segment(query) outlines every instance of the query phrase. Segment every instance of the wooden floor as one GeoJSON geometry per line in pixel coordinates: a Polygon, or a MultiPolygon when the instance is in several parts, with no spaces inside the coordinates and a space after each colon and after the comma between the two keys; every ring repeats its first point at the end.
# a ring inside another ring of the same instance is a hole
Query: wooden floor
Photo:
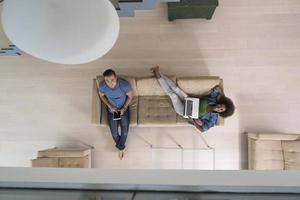
{"type": "Polygon", "coordinates": [[[95,147],[93,154],[93,167],[104,168],[153,168],[212,169],[215,163],[215,169],[245,169],[247,165],[247,146],[244,132],[277,132],[300,133],[300,5],[300,0],[221,0],[212,20],[207,21],[202,19],[167,21],[166,5],[160,4],[153,11],[137,11],[135,18],[122,18],[120,37],[112,50],[102,58],[89,64],[72,66],[51,64],[26,55],[19,57],[0,57],[0,166],[30,166],[30,159],[35,158],[37,150],[64,145],[70,146],[88,144],[95,147]],[[149,75],[149,68],[156,64],[160,65],[164,73],[180,76],[212,75],[222,77],[224,81],[225,93],[234,100],[236,107],[236,114],[225,121],[225,126],[213,128],[203,135],[209,144],[215,148],[215,155],[212,151],[197,149],[205,146],[196,130],[190,127],[152,128],[131,128],[124,160],[119,161],[108,129],[91,125],[91,100],[92,78],[108,67],[114,68],[120,74],[143,76],[149,75]],[[157,147],[168,147],[168,149],[151,149],[142,137],[157,147]],[[178,149],[177,143],[181,144],[186,150],[178,149]]]}

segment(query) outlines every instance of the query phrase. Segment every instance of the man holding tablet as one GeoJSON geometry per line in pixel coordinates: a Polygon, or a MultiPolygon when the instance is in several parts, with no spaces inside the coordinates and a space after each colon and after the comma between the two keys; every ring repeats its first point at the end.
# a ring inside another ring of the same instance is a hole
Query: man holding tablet
{"type": "Polygon", "coordinates": [[[124,155],[125,143],[127,138],[129,126],[130,115],[129,110],[129,106],[133,98],[133,92],[130,83],[125,80],[118,78],[114,70],[110,69],[103,72],[104,79],[99,85],[99,94],[101,99],[107,107],[108,111],[108,121],[111,133],[114,140],[119,151],[119,158],[122,159],[124,155]],[[121,134],[119,134],[119,125],[121,129],[121,134]]]}

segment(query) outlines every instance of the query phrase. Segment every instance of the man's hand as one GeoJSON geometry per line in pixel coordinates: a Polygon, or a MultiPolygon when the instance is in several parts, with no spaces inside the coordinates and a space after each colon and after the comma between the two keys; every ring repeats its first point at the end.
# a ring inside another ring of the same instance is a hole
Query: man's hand
{"type": "Polygon", "coordinates": [[[117,112],[117,109],[115,107],[111,106],[109,106],[109,109],[111,113],[113,113],[117,112]]]}
{"type": "Polygon", "coordinates": [[[123,107],[120,111],[121,115],[123,115],[127,109],[128,108],[123,107]]]}

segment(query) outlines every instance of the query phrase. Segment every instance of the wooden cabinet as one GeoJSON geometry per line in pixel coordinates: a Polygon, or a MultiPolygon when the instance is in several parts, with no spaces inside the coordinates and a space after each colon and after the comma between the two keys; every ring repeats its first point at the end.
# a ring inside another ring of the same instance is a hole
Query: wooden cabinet
{"type": "Polygon", "coordinates": [[[217,6],[218,6],[218,0],[182,0],[179,2],[169,2],[168,5],[168,17],[169,21],[172,21],[176,19],[200,18],[211,19],[217,6]]]}

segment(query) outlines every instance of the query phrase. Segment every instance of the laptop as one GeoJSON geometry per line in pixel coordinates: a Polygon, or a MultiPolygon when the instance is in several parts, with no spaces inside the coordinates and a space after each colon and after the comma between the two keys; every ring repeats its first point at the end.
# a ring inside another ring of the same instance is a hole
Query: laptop
{"type": "Polygon", "coordinates": [[[184,113],[183,117],[185,118],[189,118],[189,117],[194,119],[198,119],[199,115],[199,108],[200,100],[199,98],[195,98],[187,97],[186,99],[185,97],[184,108],[184,113]]]}

